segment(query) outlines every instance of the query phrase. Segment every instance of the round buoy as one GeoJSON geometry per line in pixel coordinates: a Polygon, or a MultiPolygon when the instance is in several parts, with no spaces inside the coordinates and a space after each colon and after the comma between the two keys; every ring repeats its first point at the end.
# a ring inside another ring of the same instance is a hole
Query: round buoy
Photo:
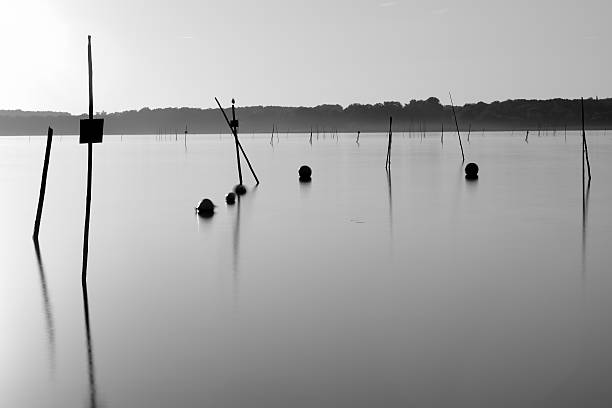
{"type": "Polygon", "coordinates": [[[236,194],[232,192],[230,192],[226,195],[225,200],[228,205],[232,205],[235,204],[236,196],[236,194]]]}
{"type": "Polygon", "coordinates": [[[466,179],[473,180],[477,179],[478,177],[479,166],[475,163],[468,163],[465,168],[466,179]]]}
{"type": "Polygon", "coordinates": [[[239,196],[246,194],[247,190],[245,186],[243,184],[239,184],[234,187],[234,192],[239,196]]]}
{"type": "Polygon", "coordinates": [[[306,165],[304,165],[300,167],[298,172],[300,181],[310,181],[311,179],[312,171],[310,167],[306,165]]]}
{"type": "Polygon", "coordinates": [[[214,214],[214,210],[215,206],[211,200],[209,199],[203,199],[201,201],[196,209],[199,215],[206,216],[211,216],[214,214]]]}

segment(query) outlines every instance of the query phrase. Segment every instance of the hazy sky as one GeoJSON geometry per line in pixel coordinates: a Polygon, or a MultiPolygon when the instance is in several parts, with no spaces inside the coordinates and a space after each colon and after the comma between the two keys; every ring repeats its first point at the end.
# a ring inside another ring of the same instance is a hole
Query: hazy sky
{"type": "Polygon", "coordinates": [[[113,111],[151,107],[213,107],[215,95],[225,102],[235,97],[239,105],[300,105],[368,103],[396,100],[403,102],[435,96],[447,103],[450,89],[456,103],[512,99],[593,96],[612,96],[612,30],[609,20],[612,15],[611,0],[418,1],[414,0],[307,0],[302,1],[260,0],[159,0],[0,0],[0,109],[55,110],[79,113],[87,111],[87,34],[93,35],[95,111],[113,111]]]}

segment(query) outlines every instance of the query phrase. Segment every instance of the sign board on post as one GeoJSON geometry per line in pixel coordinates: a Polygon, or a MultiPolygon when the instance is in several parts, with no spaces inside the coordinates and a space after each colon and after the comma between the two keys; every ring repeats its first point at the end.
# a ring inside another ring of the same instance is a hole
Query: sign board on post
{"type": "Polygon", "coordinates": [[[96,119],[80,119],[80,136],[79,143],[83,144],[92,143],[102,143],[103,135],[103,125],[104,119],[100,118],[96,119]]]}

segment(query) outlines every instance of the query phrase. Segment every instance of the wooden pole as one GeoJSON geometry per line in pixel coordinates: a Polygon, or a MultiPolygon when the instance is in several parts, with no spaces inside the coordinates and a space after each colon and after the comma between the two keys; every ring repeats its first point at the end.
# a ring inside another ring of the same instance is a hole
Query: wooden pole
{"type": "Polygon", "coordinates": [[[230,122],[225,112],[221,106],[217,98],[215,96],[215,101],[216,101],[224,117],[234,136],[240,150],[247,163],[252,174],[256,181],[257,186],[260,183],[249,160],[240,143],[238,140],[237,134],[232,127],[230,122]]]}
{"type": "Polygon", "coordinates": [[[461,151],[462,157],[462,161],[465,161],[464,151],[463,150],[461,138],[457,120],[457,118],[453,102],[451,93],[449,92],[450,99],[455,122],[461,151]]]}
{"type": "Polygon", "coordinates": [[[91,35],[88,35],[88,67],[89,89],[89,119],[93,119],[93,82],[92,75],[93,77],[92,64],[91,40],[91,35]]]}
{"type": "Polygon", "coordinates": [[[442,121],[441,128],[441,144],[443,145],[444,129],[443,123],[442,121]]]}
{"type": "Polygon", "coordinates": [[[53,129],[49,126],[48,131],[47,140],[43,167],[39,197],[37,210],[34,229],[33,236],[33,240],[37,242],[38,240],[39,231],[42,214],[43,207],[46,188],[46,184],[48,169],[51,147],[53,133],[53,129]]]}
{"type": "Polygon", "coordinates": [[[390,170],[391,160],[391,154],[392,134],[392,117],[390,116],[389,128],[388,143],[387,156],[385,169],[390,170]]]}
{"type": "Polygon", "coordinates": [[[234,135],[236,152],[238,172],[239,174],[239,184],[242,185],[243,183],[241,168],[240,155],[238,144],[237,129],[237,124],[235,114],[235,101],[236,100],[232,99],[232,119],[233,117],[230,127],[231,128],[234,135]]]}
{"type": "Polygon", "coordinates": [[[468,143],[470,142],[471,126],[471,124],[469,124],[468,134],[467,139],[468,143]]]}
{"type": "MultiPolygon", "coordinates": [[[[92,144],[91,141],[88,145],[88,166],[87,181],[86,204],[86,208],[84,232],[83,251],[82,276],[82,284],[86,284],[88,249],[89,228],[90,220],[91,195],[92,175],[92,144]]],[[[93,83],[91,43],[91,36],[88,36],[88,59],[89,93],[89,119],[93,120],[93,83]]]]}
{"type": "Polygon", "coordinates": [[[528,143],[529,130],[527,130],[526,133],[525,142],[528,143]]]}
{"type": "Polygon", "coordinates": [[[581,98],[582,123],[583,148],[583,179],[584,177],[584,160],[586,157],[586,161],[588,173],[588,178],[590,182],[591,179],[591,172],[589,159],[588,152],[588,148],[586,139],[585,126],[584,103],[583,98],[581,98]]]}

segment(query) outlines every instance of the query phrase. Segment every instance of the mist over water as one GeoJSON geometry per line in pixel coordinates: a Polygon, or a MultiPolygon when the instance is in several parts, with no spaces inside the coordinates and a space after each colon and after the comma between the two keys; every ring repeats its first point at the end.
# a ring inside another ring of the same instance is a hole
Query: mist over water
{"type": "Polygon", "coordinates": [[[231,207],[222,200],[238,181],[231,135],[158,136],[105,136],[104,143],[94,145],[92,201],[86,300],[80,282],[88,149],[74,137],[54,136],[38,252],[31,240],[46,138],[1,137],[0,147],[0,406],[13,407],[375,407],[606,407],[611,403],[612,284],[610,243],[612,239],[612,140],[601,132],[588,132],[593,180],[584,201],[581,173],[581,140],[577,132],[530,135],[528,144],[520,133],[474,133],[463,143],[467,162],[478,162],[481,177],[475,182],[466,182],[456,134],[431,132],[425,135],[396,132],[393,136],[391,174],[385,173],[386,135],[361,133],[358,145],[355,134],[320,135],[309,143],[310,134],[280,134],[270,146],[270,135],[241,134],[241,141],[262,183],[258,187],[243,165],[247,194],[231,207]],[[212,219],[199,218],[193,208],[206,196],[218,206],[212,219]],[[313,169],[312,183],[298,183],[298,168],[305,163],[313,169]]]}

